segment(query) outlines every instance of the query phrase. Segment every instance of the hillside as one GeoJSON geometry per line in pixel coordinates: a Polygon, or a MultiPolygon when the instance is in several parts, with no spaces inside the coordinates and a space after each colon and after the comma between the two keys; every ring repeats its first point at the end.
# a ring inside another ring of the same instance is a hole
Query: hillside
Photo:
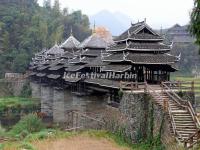
{"type": "Polygon", "coordinates": [[[106,10],[102,10],[94,15],[89,17],[90,21],[90,24],[93,25],[95,20],[96,25],[99,26],[104,26],[111,32],[113,36],[117,36],[123,32],[128,28],[130,27],[131,22],[131,18],[130,18],[124,14],[123,14],[119,12],[112,13],[106,10]]]}
{"type": "Polygon", "coordinates": [[[89,28],[89,18],[80,11],[75,11],[69,14],[67,9],[61,10],[59,3],[56,0],[52,7],[47,0],[44,7],[40,7],[35,0],[14,0],[8,1],[4,0],[0,0],[0,50],[0,78],[3,77],[5,72],[24,72],[26,69],[31,58],[34,53],[43,49],[44,48],[49,48],[55,44],[56,42],[59,43],[69,36],[71,28],[73,29],[74,35],[77,39],[82,40],[86,38],[91,32],[89,28]]]}

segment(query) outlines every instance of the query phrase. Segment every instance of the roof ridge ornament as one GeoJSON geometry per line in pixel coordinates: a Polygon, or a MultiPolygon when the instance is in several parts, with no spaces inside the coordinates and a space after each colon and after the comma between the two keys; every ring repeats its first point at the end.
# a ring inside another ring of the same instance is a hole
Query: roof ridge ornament
{"type": "Polygon", "coordinates": [[[129,44],[127,39],[126,42],[126,48],[128,48],[129,44]]]}
{"type": "Polygon", "coordinates": [[[81,53],[79,56],[79,60],[81,63],[84,58],[85,60],[85,57],[82,57],[81,53]]]}
{"type": "Polygon", "coordinates": [[[181,58],[181,51],[180,54],[177,56],[176,56],[179,62],[181,58]]]}
{"type": "Polygon", "coordinates": [[[93,31],[92,33],[95,34],[96,32],[96,23],[94,19],[93,31]]]}
{"type": "Polygon", "coordinates": [[[73,36],[73,30],[71,25],[71,28],[70,35],[73,36]]]}
{"type": "Polygon", "coordinates": [[[127,60],[127,56],[129,55],[128,51],[126,54],[125,51],[123,51],[123,59],[124,61],[127,60]]]}
{"type": "Polygon", "coordinates": [[[172,41],[171,45],[170,43],[170,48],[172,49],[174,42],[172,41]]]}
{"type": "Polygon", "coordinates": [[[102,50],[101,51],[101,60],[105,59],[104,58],[102,50]]]}
{"type": "Polygon", "coordinates": [[[128,30],[128,37],[129,39],[131,35],[129,29],[128,30]]]}
{"type": "Polygon", "coordinates": [[[134,24],[131,20],[131,26],[135,25],[134,24]]]}

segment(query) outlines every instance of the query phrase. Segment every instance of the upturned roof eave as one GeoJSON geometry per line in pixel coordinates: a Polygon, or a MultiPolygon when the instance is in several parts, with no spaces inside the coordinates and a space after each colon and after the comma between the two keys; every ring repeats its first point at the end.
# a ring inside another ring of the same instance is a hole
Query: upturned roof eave
{"type": "Polygon", "coordinates": [[[106,51],[111,52],[126,51],[124,50],[135,51],[142,51],[143,52],[148,51],[146,52],[151,51],[171,51],[171,49],[133,49],[129,48],[125,48],[123,49],[119,49],[111,50],[107,49],[106,51]]]}
{"type": "Polygon", "coordinates": [[[120,42],[124,42],[128,40],[139,41],[163,41],[164,39],[163,38],[157,39],[144,39],[140,38],[142,39],[136,38],[127,38],[125,39],[119,40],[115,40],[113,41],[117,43],[120,42]]]}
{"type": "Polygon", "coordinates": [[[124,61],[131,62],[133,64],[145,64],[149,65],[153,64],[151,65],[156,64],[154,65],[158,64],[159,65],[172,64],[176,63],[176,61],[170,62],[156,63],[142,62],[135,62],[131,60],[101,60],[104,62],[126,62],[124,61]]]}

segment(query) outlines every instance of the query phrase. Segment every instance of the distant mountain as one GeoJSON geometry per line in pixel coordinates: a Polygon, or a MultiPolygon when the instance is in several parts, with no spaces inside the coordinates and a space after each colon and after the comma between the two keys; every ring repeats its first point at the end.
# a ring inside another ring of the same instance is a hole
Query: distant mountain
{"type": "Polygon", "coordinates": [[[107,28],[112,34],[112,35],[116,36],[120,34],[126,30],[126,29],[130,27],[131,21],[132,19],[128,16],[120,12],[118,12],[112,13],[106,10],[103,10],[94,15],[89,17],[91,25],[91,28],[93,25],[95,20],[96,26],[103,26],[107,28]]]}

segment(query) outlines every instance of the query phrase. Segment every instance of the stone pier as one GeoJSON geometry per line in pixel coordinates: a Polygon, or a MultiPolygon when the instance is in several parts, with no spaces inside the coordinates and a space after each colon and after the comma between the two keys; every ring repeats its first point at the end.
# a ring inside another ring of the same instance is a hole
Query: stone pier
{"type": "Polygon", "coordinates": [[[63,89],[61,88],[56,88],[55,86],[53,93],[53,121],[57,123],[61,123],[66,122],[66,113],[65,104],[66,106],[65,101],[65,94],[63,89]]]}
{"type": "Polygon", "coordinates": [[[42,86],[41,84],[41,112],[45,113],[47,116],[53,116],[53,100],[54,92],[53,87],[43,84],[42,86]]]}
{"type": "Polygon", "coordinates": [[[30,84],[32,91],[32,98],[36,98],[40,99],[41,97],[41,85],[38,83],[34,82],[30,82],[30,84]]]}

